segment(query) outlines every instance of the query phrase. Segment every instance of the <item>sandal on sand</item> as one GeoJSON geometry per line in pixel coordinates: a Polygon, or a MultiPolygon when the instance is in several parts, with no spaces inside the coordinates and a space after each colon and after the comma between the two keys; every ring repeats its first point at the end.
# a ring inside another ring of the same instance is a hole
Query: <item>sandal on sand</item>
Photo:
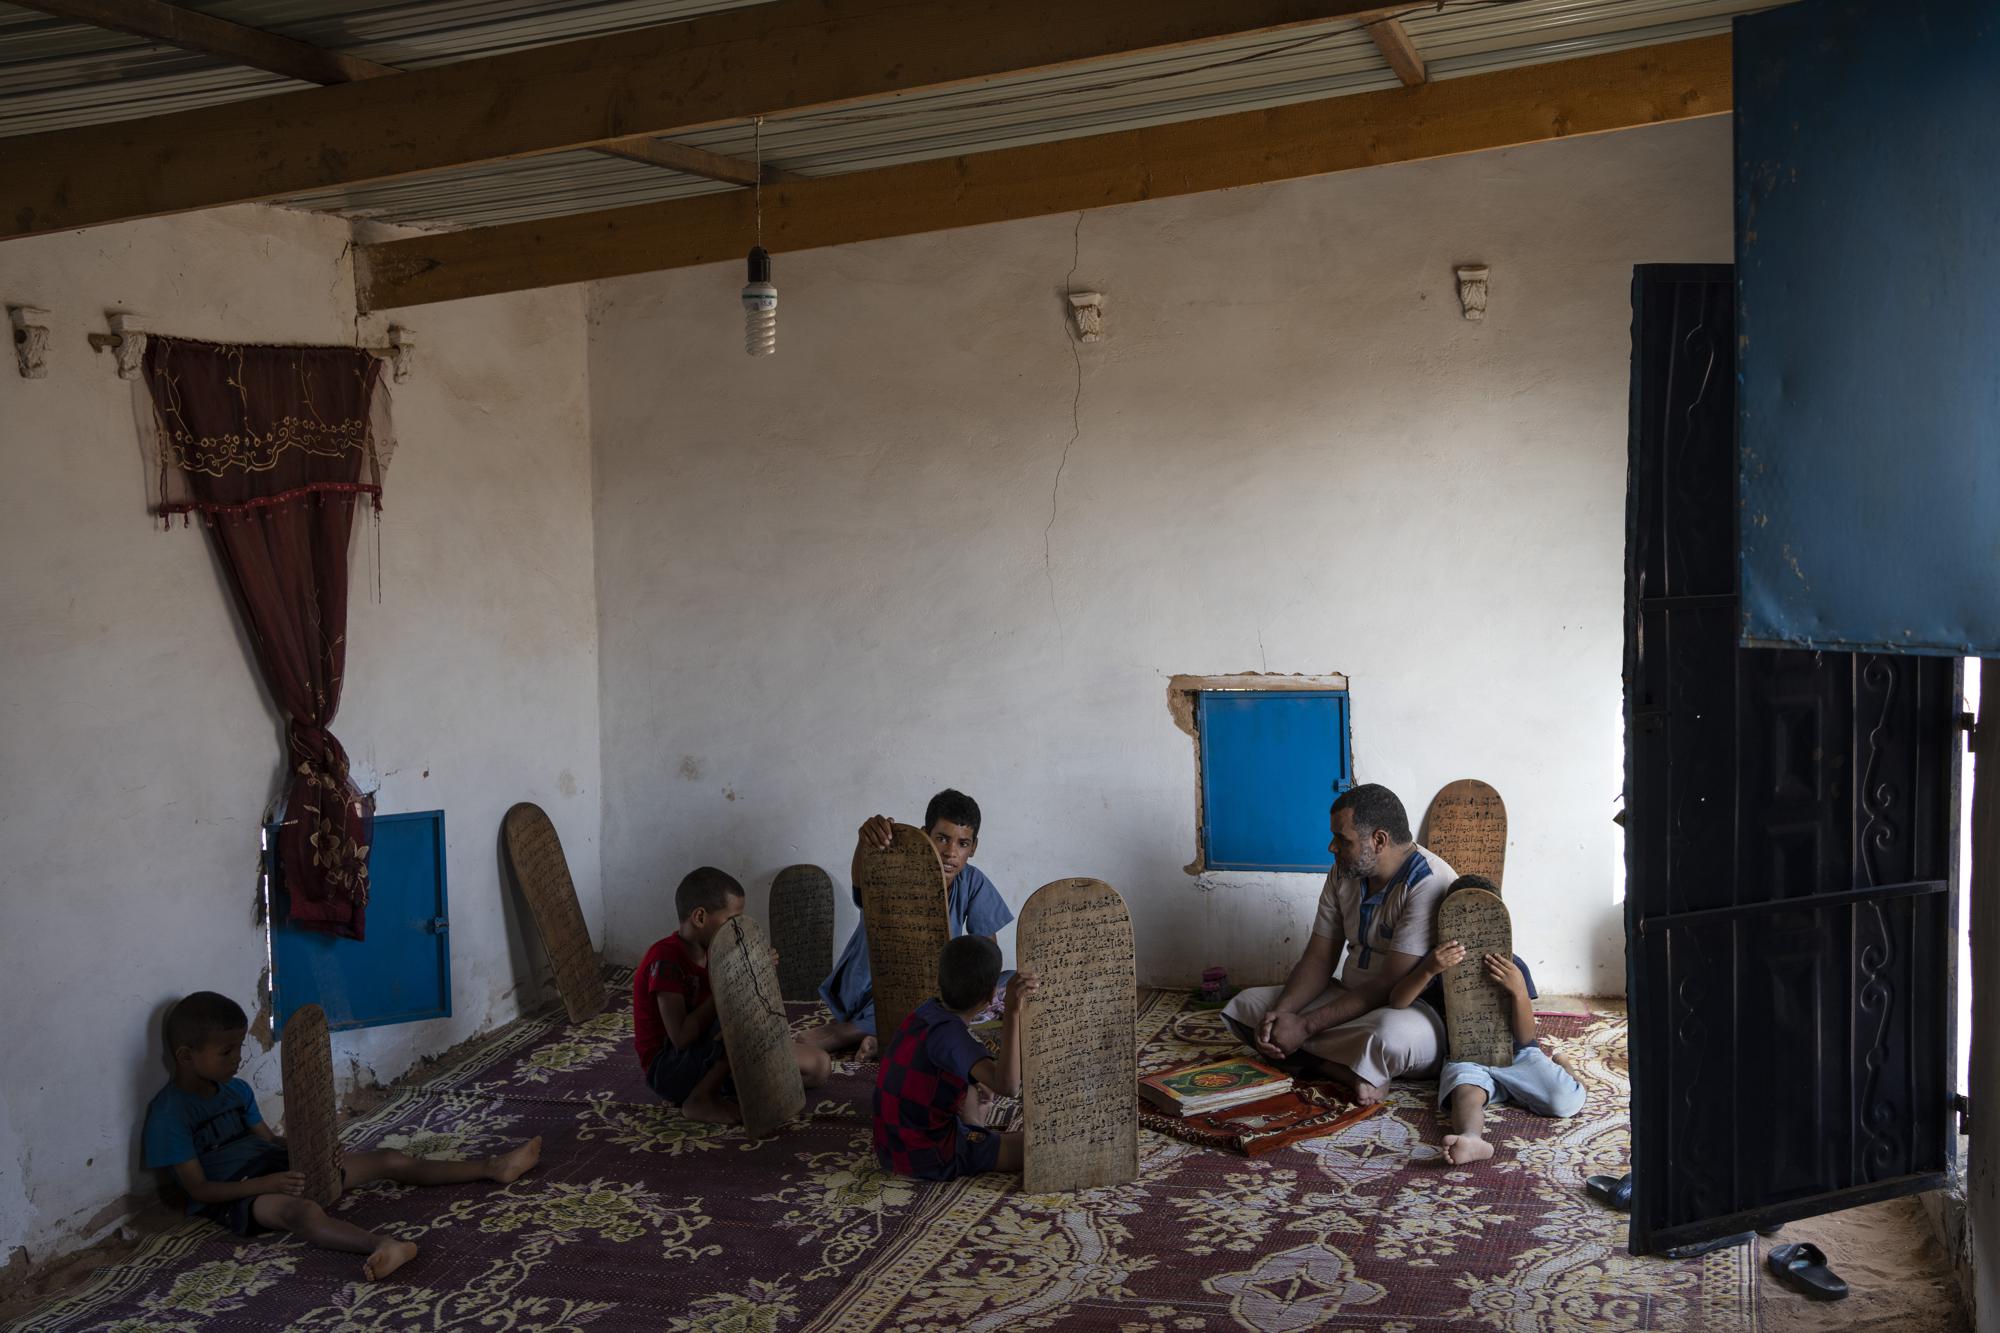
{"type": "Polygon", "coordinates": [[[1780,1283],[1813,1300],[1836,1300],[1848,1295],[1848,1285],[1831,1271],[1825,1253],[1809,1241],[1774,1247],[1767,1256],[1767,1267],[1780,1283]]]}
{"type": "Polygon", "coordinates": [[[1631,1206],[1632,1178],[1629,1172],[1623,1177],[1615,1178],[1605,1175],[1594,1175],[1587,1177],[1585,1182],[1587,1193],[1607,1206],[1619,1211],[1629,1212],[1631,1206]]]}
{"type": "Polygon", "coordinates": [[[1749,1243],[1754,1239],[1754,1232],[1746,1232],[1669,1248],[1663,1252],[1666,1257],[1672,1259],[1686,1259],[1749,1243]]]}

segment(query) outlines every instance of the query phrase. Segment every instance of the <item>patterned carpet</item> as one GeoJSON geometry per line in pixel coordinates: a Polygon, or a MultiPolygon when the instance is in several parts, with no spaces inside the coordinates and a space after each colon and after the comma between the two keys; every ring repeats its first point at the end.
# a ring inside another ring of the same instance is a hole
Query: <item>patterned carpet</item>
{"type": "MultiPolygon", "coordinates": [[[[1678,1264],[1624,1254],[1624,1220],[1585,1198],[1585,1174],[1622,1171],[1627,1149],[1624,1024],[1621,1018],[1544,1020],[1589,1076],[1590,1104],[1578,1118],[1552,1123],[1503,1109],[1491,1121],[1497,1159],[1470,1171],[1446,1167],[1424,1085],[1397,1090],[1388,1113],[1253,1161],[1142,1132],[1139,1182],[1074,1196],[1024,1197],[1012,1176],[930,1185],[883,1177],[869,1153],[868,1098],[874,1066],[844,1065],[814,1099],[811,1119],[761,1143],[682,1119],[650,1098],[631,1053],[629,1012],[614,1012],[575,1028],[552,1016],[517,1022],[348,1128],[348,1146],[469,1157],[539,1133],[547,1144],[540,1169],[511,1186],[371,1187],[344,1198],[337,1211],[357,1224],[419,1242],[422,1254],[387,1283],[358,1283],[359,1260],[268,1236],[244,1242],[204,1222],[181,1226],[22,1322],[21,1330],[496,1330],[687,1331],[1104,1329],[1132,1333],[1238,1329],[1413,1333],[1432,1329],[1559,1330],[1755,1328],[1755,1257],[1744,1248],[1678,1264]]],[[[1218,1015],[1186,1008],[1183,993],[1147,992],[1138,1011],[1142,1071],[1231,1051],[1218,1015]]],[[[802,1026],[817,1006],[792,1006],[802,1026]]]]}

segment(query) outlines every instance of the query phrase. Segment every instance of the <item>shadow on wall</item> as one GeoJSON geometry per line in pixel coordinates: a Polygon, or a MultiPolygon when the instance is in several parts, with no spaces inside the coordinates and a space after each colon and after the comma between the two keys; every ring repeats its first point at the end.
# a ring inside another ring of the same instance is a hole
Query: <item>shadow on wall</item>
{"type": "MultiPolygon", "coordinates": [[[[134,1063],[131,1075],[134,1082],[133,1095],[129,1104],[145,1108],[173,1075],[174,1070],[165,1035],[165,1019],[182,997],[177,993],[158,1000],[150,1013],[145,1030],[145,1040],[151,1058],[134,1063]]],[[[160,1174],[144,1167],[140,1128],[135,1124],[127,1146],[127,1193],[141,1204],[161,1199],[160,1174]]]]}
{"type": "Polygon", "coordinates": [[[1591,968],[1588,992],[1595,998],[1623,998],[1625,994],[1626,958],[1623,907],[1623,903],[1601,906],[1586,925],[1591,941],[1591,968]]]}

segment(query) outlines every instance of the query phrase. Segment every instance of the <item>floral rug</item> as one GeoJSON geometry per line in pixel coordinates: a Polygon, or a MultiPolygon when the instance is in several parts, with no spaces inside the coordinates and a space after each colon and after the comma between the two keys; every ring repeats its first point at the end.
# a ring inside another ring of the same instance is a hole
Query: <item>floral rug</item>
{"type": "MultiPolygon", "coordinates": [[[[1742,1248],[1679,1263],[1626,1255],[1623,1219],[1585,1197],[1585,1175],[1623,1172],[1627,1149],[1624,1020],[1545,1019],[1544,1028],[1588,1075],[1590,1104],[1570,1121],[1547,1121],[1502,1108],[1488,1122],[1496,1159],[1467,1170],[1443,1162],[1429,1084],[1397,1088],[1387,1113],[1253,1161],[1142,1132],[1139,1181],[1071,1196],[1023,1196],[1016,1176],[936,1185],[885,1177],[872,1163],[868,1115],[874,1065],[840,1064],[803,1121],[762,1142],[683,1119],[650,1097],[632,1053],[629,1012],[614,1012],[572,1028],[558,1014],[517,1022],[345,1129],[347,1146],[471,1157],[539,1133],[546,1144],[540,1168],[511,1186],[369,1187],[343,1198],[336,1212],[361,1226],[418,1242],[422,1253],[385,1283],[359,1282],[359,1260],[271,1235],[245,1241],[200,1221],[167,1233],[17,1325],[22,1331],[211,1329],[717,1331],[1106,1329],[1129,1333],[1224,1330],[1408,1333],[1434,1329],[1563,1330],[1756,1328],[1754,1253],[1742,1248]]],[[[1229,1053],[1233,1046],[1217,1013],[1188,1008],[1182,992],[1144,993],[1137,1028],[1142,1071],[1229,1053]]],[[[791,1006],[800,1027],[818,1018],[817,1006],[791,1006]]]]}

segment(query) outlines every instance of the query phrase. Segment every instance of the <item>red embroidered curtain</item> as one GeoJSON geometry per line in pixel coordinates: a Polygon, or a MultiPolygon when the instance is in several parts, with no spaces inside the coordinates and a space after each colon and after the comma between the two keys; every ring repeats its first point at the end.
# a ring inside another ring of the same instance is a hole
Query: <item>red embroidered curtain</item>
{"type": "Polygon", "coordinates": [[[355,940],[363,937],[374,799],[355,790],[345,752],[329,729],[339,705],[344,665],[350,541],[357,505],[368,496],[379,509],[382,472],[389,444],[380,361],[360,348],[222,345],[150,336],[143,365],[158,430],[159,514],[200,515],[224,567],[253,642],[263,678],[287,720],[285,807],[276,846],[291,922],[355,940]]]}

